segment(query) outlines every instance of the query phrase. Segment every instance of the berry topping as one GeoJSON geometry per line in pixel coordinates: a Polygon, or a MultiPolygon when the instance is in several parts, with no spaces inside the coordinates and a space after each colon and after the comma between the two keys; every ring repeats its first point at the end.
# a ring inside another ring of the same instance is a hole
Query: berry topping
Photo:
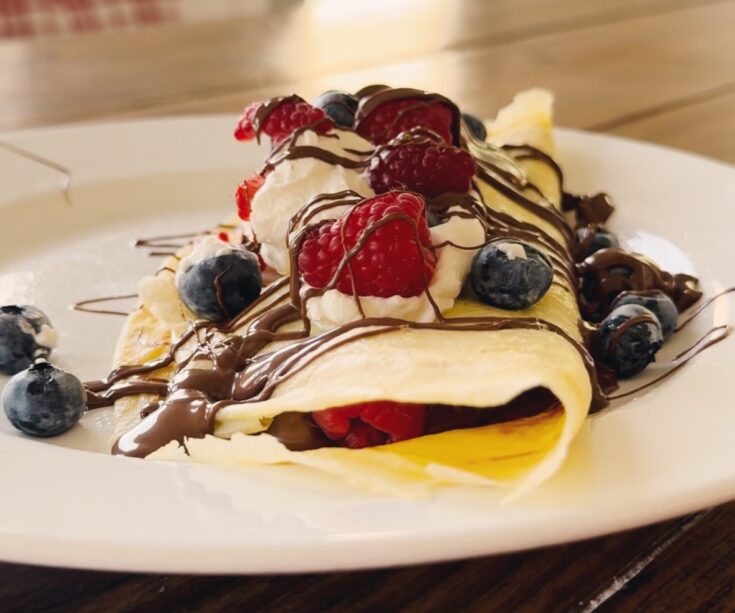
{"type": "Polygon", "coordinates": [[[199,251],[196,246],[192,253],[180,263],[180,267],[175,279],[181,300],[199,317],[213,321],[224,321],[235,317],[259,296],[262,284],[261,272],[258,257],[252,252],[226,244],[213,236],[200,243],[199,251]]]}
{"type": "Polygon", "coordinates": [[[236,126],[234,133],[235,139],[239,141],[247,141],[256,138],[256,131],[254,125],[254,121],[256,113],[265,103],[261,102],[254,102],[247,106],[244,110],[236,126]]]}
{"type": "Polygon", "coordinates": [[[424,405],[399,403],[391,401],[376,401],[330,409],[313,413],[314,420],[328,437],[343,446],[355,449],[374,446],[414,438],[423,434],[426,412],[424,405]]]}
{"type": "Polygon", "coordinates": [[[461,117],[473,137],[484,142],[487,136],[487,132],[483,122],[478,118],[468,113],[462,113],[461,117]]]}
{"type": "Polygon", "coordinates": [[[45,362],[40,362],[10,378],[2,396],[2,403],[8,419],[12,425],[26,434],[34,436],[45,437],[55,436],[68,430],[78,422],[86,408],[86,393],[83,385],[76,377],[45,362]]]}
{"type": "Polygon", "coordinates": [[[553,280],[553,269],[548,257],[535,248],[519,241],[502,239],[492,241],[483,246],[475,256],[472,264],[470,276],[471,285],[478,297],[489,305],[508,310],[516,310],[528,308],[540,300],[548,290],[553,280]]]}
{"type": "Polygon", "coordinates": [[[405,188],[428,197],[435,197],[447,192],[464,193],[470,191],[472,179],[476,171],[476,165],[470,154],[459,148],[430,142],[423,138],[418,142],[402,142],[400,137],[387,145],[379,148],[371,161],[368,177],[371,186],[378,194],[396,188],[405,188]]]}
{"type": "Polygon", "coordinates": [[[323,110],[330,119],[337,125],[350,128],[353,127],[355,114],[358,104],[357,98],[347,93],[336,91],[328,91],[321,94],[314,103],[314,106],[323,110]]]}
{"type": "Polygon", "coordinates": [[[664,340],[668,339],[676,329],[678,321],[678,311],[676,306],[670,297],[660,290],[650,290],[641,292],[631,291],[626,291],[618,295],[611,305],[612,310],[623,305],[634,304],[639,305],[648,309],[656,316],[660,323],[664,340]]]}
{"type": "Polygon", "coordinates": [[[237,140],[246,141],[261,137],[261,133],[268,135],[275,146],[287,138],[297,129],[314,124],[314,129],[321,134],[326,133],[332,126],[332,122],[327,119],[323,110],[313,107],[298,96],[292,96],[280,99],[274,99],[267,103],[261,102],[253,103],[246,107],[236,127],[234,135],[237,140]]]}
{"type": "Polygon", "coordinates": [[[236,190],[235,195],[235,200],[239,217],[246,222],[250,219],[251,209],[251,204],[254,197],[259,188],[263,185],[265,178],[259,174],[255,174],[241,183],[236,190]]]}
{"type": "Polygon", "coordinates": [[[453,143],[453,112],[449,105],[436,101],[427,102],[419,98],[406,98],[382,103],[357,122],[356,130],[360,135],[376,144],[384,144],[402,132],[418,127],[430,129],[439,135],[445,143],[449,144],[453,143]]]}
{"type": "Polygon", "coordinates": [[[19,306],[9,305],[0,307],[0,372],[6,374],[14,374],[30,366],[38,358],[47,359],[57,342],[57,334],[46,315],[35,307],[28,305],[19,306]]]}
{"type": "Polygon", "coordinates": [[[298,267],[306,283],[315,288],[335,287],[344,294],[383,297],[398,296],[409,297],[421,294],[432,278],[436,264],[435,256],[429,248],[430,240],[423,200],[419,195],[403,192],[390,192],[361,202],[336,221],[319,226],[310,232],[303,243],[298,256],[298,267]],[[343,266],[335,283],[334,278],[348,251],[359,244],[359,249],[343,266]]]}
{"type": "Polygon", "coordinates": [[[600,360],[612,369],[619,378],[628,378],[642,371],[647,365],[655,360],[655,355],[664,342],[660,324],[653,312],[646,308],[636,304],[628,304],[615,308],[601,323],[598,330],[600,353],[600,360]]]}
{"type": "Polygon", "coordinates": [[[600,250],[608,248],[616,248],[620,246],[618,238],[613,233],[598,225],[592,224],[580,228],[576,230],[577,243],[575,254],[577,260],[582,260],[594,253],[600,250]]]}

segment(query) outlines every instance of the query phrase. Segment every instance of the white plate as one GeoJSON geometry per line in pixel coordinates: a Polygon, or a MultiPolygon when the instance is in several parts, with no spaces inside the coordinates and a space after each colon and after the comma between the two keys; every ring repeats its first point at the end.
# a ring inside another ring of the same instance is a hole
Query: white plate
{"type": "MultiPolygon", "coordinates": [[[[500,493],[465,487],[444,489],[429,500],[409,501],[363,495],[306,469],[279,467],[236,471],[196,465],[156,463],[105,455],[109,414],[92,411],[74,431],[55,440],[33,440],[20,435],[0,416],[0,560],[103,569],[174,572],[285,572],[358,568],[415,563],[502,552],[563,542],[629,528],[720,503],[735,497],[735,412],[733,408],[735,342],[729,339],[700,355],[694,362],[649,393],[588,421],[562,471],[543,487],[511,505],[499,506],[500,493]]],[[[33,303],[46,310],[62,334],[55,361],[86,379],[105,375],[122,319],[74,312],[68,306],[79,299],[134,291],[137,279],[158,265],[130,243],[136,237],[203,229],[216,223],[231,210],[231,195],[237,182],[262,159],[262,152],[231,140],[232,117],[201,117],[43,129],[8,134],[3,138],[72,169],[71,207],[61,197],[61,174],[0,150],[0,303],[33,303]]],[[[570,189],[577,191],[609,190],[620,207],[612,225],[633,246],[672,270],[699,273],[708,293],[735,281],[731,242],[735,213],[735,169],[726,165],[671,150],[611,137],[560,130],[557,138],[570,189]]],[[[678,344],[706,331],[714,319],[727,322],[733,304],[724,298],[678,344]]]]}

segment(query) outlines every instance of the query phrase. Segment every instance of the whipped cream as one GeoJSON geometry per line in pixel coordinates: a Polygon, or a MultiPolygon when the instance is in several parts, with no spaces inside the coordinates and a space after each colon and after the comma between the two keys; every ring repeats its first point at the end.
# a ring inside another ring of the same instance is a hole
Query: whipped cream
{"type": "Polygon", "coordinates": [[[58,332],[50,326],[46,324],[42,324],[40,331],[34,335],[34,340],[39,346],[51,349],[55,348],[58,343],[58,332]]]}
{"type": "Polygon", "coordinates": [[[182,258],[177,268],[176,275],[176,284],[178,285],[182,275],[192,267],[199,262],[210,257],[216,257],[230,253],[238,248],[222,240],[216,236],[212,235],[208,235],[194,244],[191,250],[186,256],[182,258]]]}
{"type": "MultiPolygon", "coordinates": [[[[477,249],[460,249],[448,244],[437,251],[437,265],[429,287],[429,291],[440,311],[444,312],[452,307],[461,290],[477,249]]],[[[390,317],[419,322],[430,322],[436,319],[434,309],[425,293],[411,297],[394,296],[386,298],[370,296],[359,298],[366,317],[390,317]]],[[[326,329],[360,319],[361,315],[354,297],[333,289],[307,300],[307,315],[317,328],[326,329]]],[[[463,247],[476,247],[484,242],[485,236],[483,226],[478,220],[459,217],[452,217],[443,224],[430,228],[431,243],[435,245],[448,241],[463,247]]],[[[303,285],[302,293],[309,289],[309,285],[303,285]]],[[[451,207],[449,211],[456,210],[460,207],[451,207]]]]}
{"type": "Polygon", "coordinates": [[[35,342],[38,347],[33,355],[37,356],[44,353],[43,349],[53,349],[57,347],[58,341],[58,332],[52,327],[47,324],[43,323],[38,333],[31,324],[23,318],[19,318],[18,322],[21,330],[26,334],[33,337],[35,342]]]}
{"type": "Polygon", "coordinates": [[[497,249],[505,253],[509,260],[520,259],[527,259],[527,254],[522,244],[513,242],[500,242],[496,244],[497,249]]]}
{"type": "MultiPolygon", "coordinates": [[[[287,245],[287,233],[290,219],[312,200],[322,194],[352,190],[367,198],[374,194],[361,170],[350,169],[328,163],[315,158],[300,158],[281,162],[268,175],[252,201],[249,227],[245,231],[254,234],[261,245],[260,253],[266,263],[282,274],[288,274],[290,267],[287,245]]],[[[361,160],[364,156],[350,152],[346,150],[371,151],[371,143],[349,130],[334,129],[326,136],[307,129],[295,141],[294,146],[310,146],[319,148],[353,160],[361,160]]],[[[348,205],[324,210],[309,221],[336,219],[350,208],[348,205]]]]}

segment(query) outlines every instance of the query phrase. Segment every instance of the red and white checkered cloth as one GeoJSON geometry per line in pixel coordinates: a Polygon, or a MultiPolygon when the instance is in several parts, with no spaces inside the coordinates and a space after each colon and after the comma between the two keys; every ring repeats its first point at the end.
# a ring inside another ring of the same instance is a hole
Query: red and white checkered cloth
{"type": "Polygon", "coordinates": [[[0,0],[0,39],[83,33],[108,29],[115,29],[173,21],[177,19],[177,0],[0,0]]]}

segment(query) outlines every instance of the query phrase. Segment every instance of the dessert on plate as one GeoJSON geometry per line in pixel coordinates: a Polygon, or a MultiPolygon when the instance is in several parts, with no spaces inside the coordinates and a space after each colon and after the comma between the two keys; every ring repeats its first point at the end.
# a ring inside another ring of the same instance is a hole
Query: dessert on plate
{"type": "Polygon", "coordinates": [[[368,489],[401,493],[441,483],[511,485],[521,492],[556,472],[589,412],[603,408],[617,380],[640,373],[677,326],[677,315],[700,298],[695,277],[664,272],[644,256],[626,252],[604,225],[614,208],[606,194],[577,196],[567,193],[552,140],[552,94],[539,88],[521,93],[486,126],[439,94],[375,84],[353,94],[326,92],[312,105],[295,95],[248,105],[236,127],[235,138],[268,147],[263,164],[236,191],[237,215],[200,235],[139,284],[139,306],[124,323],[110,376],[87,384],[88,407],[114,405],[116,431],[112,452],[125,456],[244,465],[293,463],[316,468],[368,489]]]}

